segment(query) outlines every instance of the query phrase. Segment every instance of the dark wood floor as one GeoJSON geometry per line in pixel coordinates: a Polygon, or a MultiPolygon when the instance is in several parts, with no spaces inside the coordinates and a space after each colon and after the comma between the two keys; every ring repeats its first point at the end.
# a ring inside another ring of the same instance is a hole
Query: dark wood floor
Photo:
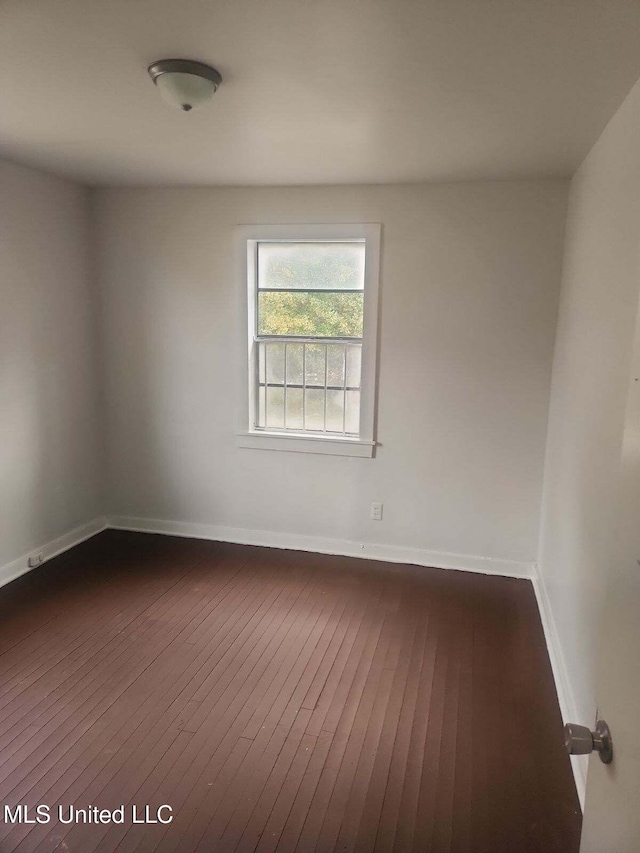
{"type": "Polygon", "coordinates": [[[50,804],[53,818],[49,824],[7,824],[0,813],[0,852],[207,851],[304,851],[458,851],[468,853],[572,853],[578,849],[581,817],[562,740],[560,716],[533,592],[527,581],[112,531],[98,536],[0,591],[0,806],[50,804]],[[59,805],[108,809],[126,805],[124,825],[62,825],[54,818],[59,805]],[[171,805],[175,817],[170,825],[131,825],[130,805],[171,805]]]}

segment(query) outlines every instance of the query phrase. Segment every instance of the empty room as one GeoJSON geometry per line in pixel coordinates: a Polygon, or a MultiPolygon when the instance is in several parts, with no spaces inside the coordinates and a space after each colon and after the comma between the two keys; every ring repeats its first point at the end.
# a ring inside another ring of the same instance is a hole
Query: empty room
{"type": "Polygon", "coordinates": [[[640,4],[631,0],[4,0],[0,4],[0,853],[636,853],[640,848],[640,341],[640,4]]]}

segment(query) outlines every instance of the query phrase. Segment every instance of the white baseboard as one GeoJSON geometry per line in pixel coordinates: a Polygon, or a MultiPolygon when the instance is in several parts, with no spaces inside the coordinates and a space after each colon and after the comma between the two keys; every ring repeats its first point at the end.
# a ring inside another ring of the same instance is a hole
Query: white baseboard
{"type": "Polygon", "coordinates": [[[0,567],[0,588],[39,566],[30,567],[27,562],[30,556],[37,553],[42,553],[43,561],[39,565],[68,550],[105,529],[106,529],[106,518],[98,518],[72,530],[43,545],[32,548],[29,552],[14,560],[0,567]]]}
{"type": "MultiPolygon", "coordinates": [[[[577,707],[571,685],[565,659],[547,591],[543,579],[538,570],[537,564],[534,564],[532,582],[537,601],[554,678],[563,722],[580,722],[577,712],[577,707]]],[[[578,796],[583,811],[585,802],[588,761],[588,756],[571,756],[571,762],[578,796]]]]}
{"type": "Polygon", "coordinates": [[[296,534],[231,527],[198,523],[118,516],[107,518],[107,527],[115,529],[170,535],[242,544],[304,551],[434,567],[521,578],[531,578],[533,573],[533,563],[522,562],[469,555],[448,553],[410,547],[369,543],[296,534]]]}

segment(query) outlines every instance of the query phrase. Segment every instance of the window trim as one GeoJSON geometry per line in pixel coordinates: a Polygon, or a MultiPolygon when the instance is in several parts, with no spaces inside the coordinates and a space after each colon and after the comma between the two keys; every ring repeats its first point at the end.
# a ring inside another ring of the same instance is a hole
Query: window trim
{"type": "Polygon", "coordinates": [[[377,379],[378,313],[381,227],[379,223],[342,223],[338,224],[268,224],[242,225],[237,228],[237,253],[242,285],[238,290],[241,300],[239,311],[241,334],[241,354],[238,387],[241,391],[239,400],[236,445],[243,448],[278,450],[348,456],[373,457],[375,448],[375,415],[377,379]],[[299,242],[321,240],[334,241],[365,240],[364,316],[363,321],[360,411],[360,432],[358,437],[322,435],[290,431],[284,432],[256,429],[254,378],[252,369],[254,340],[256,321],[255,295],[257,288],[257,243],[269,240],[287,242],[299,242]]]}

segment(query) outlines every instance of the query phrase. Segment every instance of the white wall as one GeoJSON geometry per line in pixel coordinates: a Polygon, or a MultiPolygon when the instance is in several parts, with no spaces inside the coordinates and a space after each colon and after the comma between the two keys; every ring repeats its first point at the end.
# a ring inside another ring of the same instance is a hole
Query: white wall
{"type": "Polygon", "coordinates": [[[567,702],[566,713],[582,724],[593,724],[596,706],[595,680],[597,632],[599,613],[611,566],[611,512],[615,501],[630,364],[640,281],[640,83],[636,85],[572,180],[557,338],[555,351],[541,523],[540,571],[555,628],[567,702]]]}
{"type": "Polygon", "coordinates": [[[3,567],[35,548],[94,518],[99,512],[99,467],[97,442],[96,395],[95,318],[90,297],[88,191],[63,180],[0,161],[0,581],[3,567]]]}
{"type": "Polygon", "coordinates": [[[96,192],[106,373],[106,401],[109,414],[107,511],[112,515],[161,519],[311,535],[526,562],[536,560],[548,397],[568,184],[559,181],[431,185],[274,189],[115,189],[96,192]],[[335,222],[370,221],[383,223],[378,454],[371,460],[240,449],[235,446],[237,324],[234,303],[240,288],[232,250],[235,225],[254,222],[335,222]],[[369,503],[384,501],[384,521],[369,521],[369,503]]]}

